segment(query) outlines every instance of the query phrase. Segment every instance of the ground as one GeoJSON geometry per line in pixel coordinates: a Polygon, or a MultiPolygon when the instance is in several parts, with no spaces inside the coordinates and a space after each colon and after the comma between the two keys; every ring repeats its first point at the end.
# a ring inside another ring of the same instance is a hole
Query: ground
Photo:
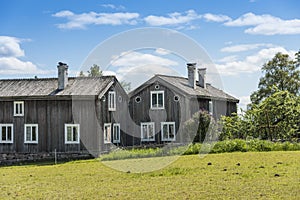
{"type": "MultiPolygon", "coordinates": [[[[199,155],[185,156],[181,156],[170,165],[160,170],[146,173],[121,172],[107,167],[109,160],[105,163],[101,162],[97,159],[71,162],[54,165],[45,163],[30,165],[6,167],[0,167],[0,199],[92,199],[212,199],[299,199],[300,193],[300,151],[296,152],[259,152],[210,154],[201,159],[199,155]]],[[[143,158],[148,160],[144,163],[158,162],[157,158],[143,158]]],[[[144,162],[142,158],[129,161],[138,163],[144,162]]],[[[120,164],[124,165],[126,161],[120,161],[120,164]]]]}

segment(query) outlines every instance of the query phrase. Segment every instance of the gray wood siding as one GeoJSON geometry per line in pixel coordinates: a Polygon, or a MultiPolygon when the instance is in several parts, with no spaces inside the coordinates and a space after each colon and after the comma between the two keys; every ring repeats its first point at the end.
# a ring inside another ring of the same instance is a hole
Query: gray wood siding
{"type": "Polygon", "coordinates": [[[171,90],[163,85],[158,83],[153,83],[140,92],[131,97],[129,104],[130,116],[136,127],[131,131],[135,133],[134,138],[131,138],[132,142],[132,145],[137,145],[143,143],[152,143],[150,142],[141,142],[141,131],[140,124],[143,122],[155,122],[155,143],[161,143],[161,122],[175,122],[175,129],[177,133],[181,120],[181,114],[182,110],[181,107],[182,95],[175,93],[171,90]],[[151,99],[150,101],[151,95],[151,91],[164,91],[164,109],[151,109],[151,99]],[[174,97],[176,94],[179,98],[178,102],[174,101],[174,97]],[[138,103],[135,101],[136,97],[140,97],[141,101],[138,103]],[[157,85],[159,85],[159,89],[154,88],[157,85]]]}

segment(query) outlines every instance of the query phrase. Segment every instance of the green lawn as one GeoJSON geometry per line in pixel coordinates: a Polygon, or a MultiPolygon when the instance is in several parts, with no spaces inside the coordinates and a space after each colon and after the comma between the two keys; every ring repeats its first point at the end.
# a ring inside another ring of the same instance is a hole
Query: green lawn
{"type": "Polygon", "coordinates": [[[6,167],[0,167],[0,199],[13,199],[17,198],[22,199],[300,199],[300,151],[295,152],[259,152],[210,154],[201,159],[198,155],[182,156],[167,167],[157,171],[145,173],[125,173],[111,169],[106,165],[121,166],[125,166],[135,164],[143,163],[144,165],[151,166],[164,161],[157,158],[132,159],[126,163],[128,161],[106,161],[105,164],[96,160],[90,160],[78,161],[55,165],[33,165],[6,167]]]}

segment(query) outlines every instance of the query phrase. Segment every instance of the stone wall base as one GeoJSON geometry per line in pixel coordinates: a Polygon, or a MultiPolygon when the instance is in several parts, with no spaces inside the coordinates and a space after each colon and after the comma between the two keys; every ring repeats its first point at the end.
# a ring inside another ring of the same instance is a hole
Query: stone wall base
{"type": "Polygon", "coordinates": [[[66,161],[84,159],[89,159],[94,157],[90,154],[86,152],[63,152],[51,153],[43,152],[41,153],[0,153],[0,166],[16,165],[37,162],[42,162],[44,161],[51,162],[55,163],[55,159],[57,161],[66,161]]]}

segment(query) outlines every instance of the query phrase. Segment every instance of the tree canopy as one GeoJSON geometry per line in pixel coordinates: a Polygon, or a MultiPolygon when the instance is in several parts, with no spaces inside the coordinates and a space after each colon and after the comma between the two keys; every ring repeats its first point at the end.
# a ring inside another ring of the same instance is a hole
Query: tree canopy
{"type": "Polygon", "coordinates": [[[270,96],[276,92],[276,88],[282,91],[286,90],[295,95],[299,95],[300,89],[300,72],[298,68],[300,63],[300,51],[295,54],[295,60],[292,60],[287,54],[277,53],[274,58],[263,65],[262,70],[264,75],[260,79],[258,86],[258,90],[252,93],[250,97],[252,104],[258,104],[264,99],[270,96]]]}

